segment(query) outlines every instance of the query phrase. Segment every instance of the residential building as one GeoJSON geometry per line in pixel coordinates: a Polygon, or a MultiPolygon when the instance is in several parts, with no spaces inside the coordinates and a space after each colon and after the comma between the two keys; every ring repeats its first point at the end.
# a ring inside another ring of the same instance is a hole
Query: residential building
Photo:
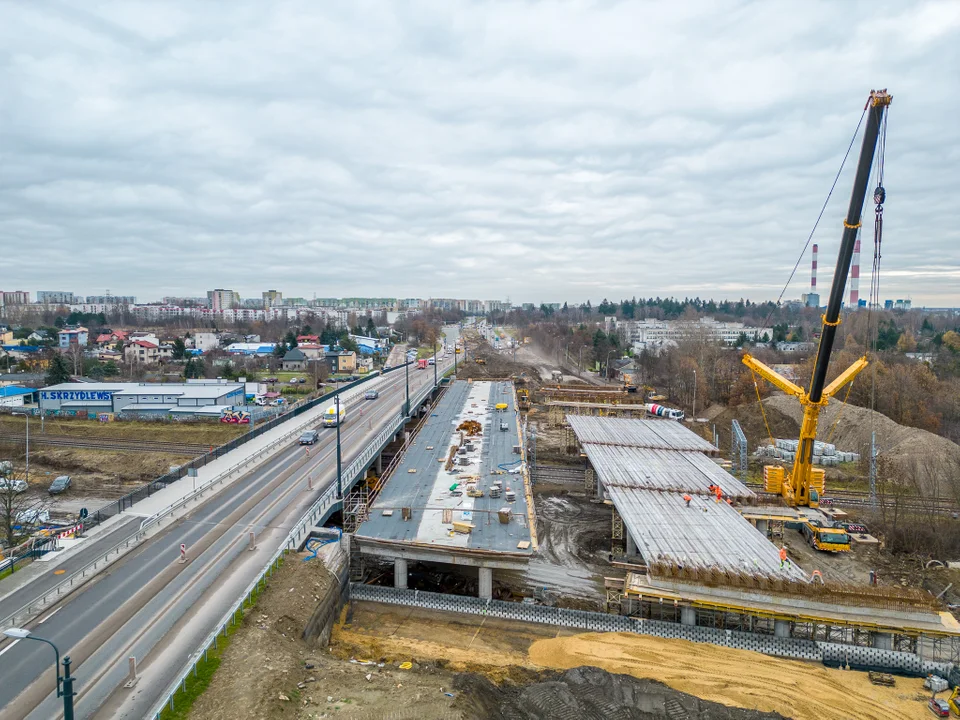
{"type": "Polygon", "coordinates": [[[135,296],[122,296],[106,295],[104,296],[86,296],[85,300],[86,304],[91,304],[107,306],[116,306],[120,305],[127,306],[136,304],[136,300],[135,296]]]}
{"type": "Polygon", "coordinates": [[[308,360],[321,360],[323,359],[328,348],[326,346],[316,343],[303,343],[298,345],[296,349],[301,351],[308,360]]]}
{"type": "Polygon", "coordinates": [[[266,309],[275,307],[279,307],[283,305],[282,294],[281,292],[274,290],[269,290],[262,293],[262,306],[266,309]]]}
{"type": "Polygon", "coordinates": [[[112,331],[107,333],[103,333],[97,336],[96,341],[97,346],[104,349],[113,347],[118,343],[126,342],[129,339],[127,331],[112,331]]]}
{"type": "Polygon", "coordinates": [[[301,371],[306,368],[307,358],[303,351],[297,348],[293,348],[286,353],[282,360],[282,368],[286,371],[301,371]]]}
{"type": "Polygon", "coordinates": [[[58,344],[61,349],[68,349],[75,346],[86,347],[88,343],[88,329],[77,325],[77,327],[64,327],[58,334],[58,344]]]}
{"type": "Polygon", "coordinates": [[[214,312],[222,312],[225,310],[234,308],[240,305],[240,296],[236,291],[223,289],[216,289],[207,292],[208,304],[209,309],[214,312]]]}
{"type": "Polygon", "coordinates": [[[19,305],[25,305],[30,303],[30,296],[28,291],[0,291],[0,306],[19,305]]]}
{"type": "Polygon", "coordinates": [[[0,329],[0,345],[14,344],[14,335],[12,330],[7,326],[2,326],[0,329]]]}
{"type": "Polygon", "coordinates": [[[730,345],[737,344],[742,334],[750,340],[769,341],[771,333],[767,330],[745,325],[740,322],[719,322],[712,318],[706,317],[693,321],[666,321],[650,319],[624,321],[611,317],[605,319],[605,326],[622,334],[627,341],[638,351],[644,349],[651,350],[661,348],[686,339],[697,339],[717,341],[730,345]]]}
{"type": "Polygon", "coordinates": [[[198,332],[193,334],[192,340],[192,344],[194,348],[202,352],[207,352],[215,349],[219,347],[219,338],[216,333],[208,332],[198,332]]]}
{"type": "Polygon", "coordinates": [[[72,292],[66,291],[37,291],[36,296],[38,304],[47,305],[70,305],[79,302],[79,298],[72,292]]]}
{"type": "Polygon", "coordinates": [[[328,363],[332,373],[352,373],[356,371],[357,365],[357,358],[356,353],[352,351],[335,350],[325,354],[325,359],[328,363]]]}

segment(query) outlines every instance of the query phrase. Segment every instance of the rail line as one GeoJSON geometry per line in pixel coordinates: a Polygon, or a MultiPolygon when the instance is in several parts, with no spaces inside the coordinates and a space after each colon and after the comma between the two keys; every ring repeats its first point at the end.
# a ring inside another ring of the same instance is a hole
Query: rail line
{"type": "MultiPolygon", "coordinates": [[[[198,443],[182,443],[166,441],[107,438],[101,439],[70,436],[65,435],[31,434],[30,441],[31,445],[43,445],[89,449],[129,451],[136,452],[158,452],[182,455],[197,456],[209,451],[212,446],[198,443]]],[[[25,440],[25,434],[4,435],[0,442],[4,444],[23,444],[25,440]]]]}

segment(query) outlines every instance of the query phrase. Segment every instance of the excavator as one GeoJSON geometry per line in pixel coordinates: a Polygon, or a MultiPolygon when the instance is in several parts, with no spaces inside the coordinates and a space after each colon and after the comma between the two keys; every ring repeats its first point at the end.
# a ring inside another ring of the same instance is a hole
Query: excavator
{"type": "MultiPolygon", "coordinates": [[[[833,382],[826,384],[828,365],[839,325],[842,300],[856,240],[861,224],[861,218],[875,153],[883,125],[884,115],[892,100],[886,90],[871,91],[866,107],[867,119],[853,188],[846,216],[840,249],[826,311],[822,317],[822,331],[809,390],[805,390],[746,353],[741,360],[751,371],[765,379],[787,394],[797,398],[804,410],[796,455],[791,469],[786,474],[783,467],[769,466],[764,468],[766,490],[780,493],[787,505],[817,508],[823,489],[824,470],[813,468],[813,456],[820,412],[840,389],[853,380],[868,364],[866,356],[860,358],[838,375],[833,382]]],[[[873,196],[879,211],[885,198],[885,189],[879,184],[873,196]]],[[[810,527],[811,545],[817,547],[816,538],[825,528],[810,527]]],[[[840,533],[835,529],[829,529],[834,541],[840,533]]],[[[820,549],[837,550],[835,546],[820,549]]]]}

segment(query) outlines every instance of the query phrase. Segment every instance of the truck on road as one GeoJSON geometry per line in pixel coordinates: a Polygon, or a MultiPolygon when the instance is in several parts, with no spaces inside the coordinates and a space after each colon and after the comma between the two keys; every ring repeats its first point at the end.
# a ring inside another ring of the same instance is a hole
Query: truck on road
{"type": "Polygon", "coordinates": [[[428,366],[428,361],[426,358],[422,358],[417,361],[417,368],[420,369],[426,369],[428,366]]]}
{"type": "Polygon", "coordinates": [[[339,415],[337,411],[337,403],[331,404],[325,411],[323,417],[323,423],[324,427],[335,427],[345,421],[346,415],[346,408],[343,402],[339,402],[339,415]]]}

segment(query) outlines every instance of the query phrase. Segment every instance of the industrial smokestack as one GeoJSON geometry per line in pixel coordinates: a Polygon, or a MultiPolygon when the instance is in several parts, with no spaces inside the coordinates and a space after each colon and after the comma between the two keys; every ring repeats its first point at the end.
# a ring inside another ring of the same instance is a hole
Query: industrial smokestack
{"type": "Polygon", "coordinates": [[[850,307],[854,308],[858,307],[859,295],[860,259],[860,251],[861,247],[859,234],[856,240],[851,264],[850,277],[851,282],[850,291],[850,307]]]}
{"type": "Polygon", "coordinates": [[[812,260],[811,283],[811,293],[814,294],[817,292],[817,272],[818,250],[818,245],[814,243],[812,253],[812,260]]]}

